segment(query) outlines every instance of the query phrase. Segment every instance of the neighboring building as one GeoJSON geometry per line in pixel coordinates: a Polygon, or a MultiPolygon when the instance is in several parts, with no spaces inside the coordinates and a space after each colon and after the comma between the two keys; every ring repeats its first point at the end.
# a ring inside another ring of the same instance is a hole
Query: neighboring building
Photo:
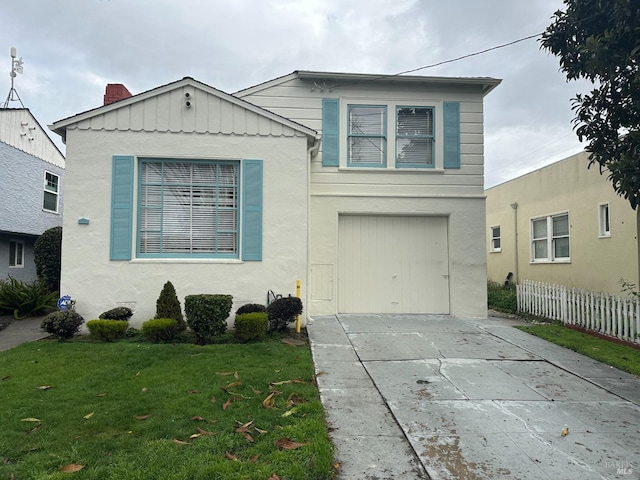
{"type": "Polygon", "coordinates": [[[491,281],[503,282],[510,271],[514,274],[514,280],[525,279],[614,294],[621,294],[621,279],[639,285],[638,213],[631,208],[629,202],[616,194],[606,172],[601,175],[597,165],[588,169],[588,152],[582,152],[500,185],[487,189],[487,212],[488,276],[491,281]]]}
{"type": "Polygon", "coordinates": [[[301,279],[305,316],[341,312],[441,313],[477,317],[486,316],[486,257],[484,237],[485,198],[483,188],[483,97],[501,82],[490,78],[397,77],[300,71],[230,95],[188,77],[181,80],[57,122],[51,128],[62,136],[68,147],[66,175],[67,193],[63,240],[62,293],[72,295],[81,314],[89,319],[118,304],[134,308],[133,323],[140,323],[155,315],[155,302],[165,281],[172,281],[180,298],[192,293],[228,293],[234,296],[234,309],[246,302],[266,303],[268,290],[285,295],[295,292],[296,279],[301,279]]]}
{"type": "Polygon", "coordinates": [[[0,177],[2,185],[2,196],[0,200],[0,280],[10,276],[21,281],[33,281],[37,278],[33,250],[35,241],[45,230],[62,224],[64,166],[65,162],[64,157],[27,108],[0,108],[0,177]]]}

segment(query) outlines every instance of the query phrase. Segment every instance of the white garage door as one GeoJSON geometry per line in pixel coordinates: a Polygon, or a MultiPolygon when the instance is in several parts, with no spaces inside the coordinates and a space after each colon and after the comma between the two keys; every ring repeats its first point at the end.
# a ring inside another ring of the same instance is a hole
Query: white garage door
{"type": "Polygon", "coordinates": [[[449,296],[447,222],[447,217],[363,215],[339,215],[339,239],[338,310],[342,313],[426,313],[449,314],[449,296]]]}

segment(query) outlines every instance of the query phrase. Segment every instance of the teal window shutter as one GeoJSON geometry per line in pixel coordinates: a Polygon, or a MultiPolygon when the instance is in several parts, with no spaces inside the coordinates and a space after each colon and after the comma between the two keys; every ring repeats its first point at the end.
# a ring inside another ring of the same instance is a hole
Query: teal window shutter
{"type": "Polygon", "coordinates": [[[242,187],[243,196],[242,219],[242,260],[249,261],[258,261],[262,260],[262,214],[263,192],[263,164],[262,160],[244,160],[242,168],[242,187]]]}
{"type": "Polygon", "coordinates": [[[134,156],[118,156],[112,156],[112,180],[111,213],[110,252],[110,260],[131,260],[132,217],[133,209],[133,204],[134,156]]]}
{"type": "Polygon", "coordinates": [[[457,102],[445,102],[443,106],[444,113],[443,120],[444,127],[443,131],[444,135],[444,168],[460,168],[460,104],[457,102]]]}
{"type": "Polygon", "coordinates": [[[339,167],[339,99],[325,98],[322,102],[322,166],[339,167]]]}

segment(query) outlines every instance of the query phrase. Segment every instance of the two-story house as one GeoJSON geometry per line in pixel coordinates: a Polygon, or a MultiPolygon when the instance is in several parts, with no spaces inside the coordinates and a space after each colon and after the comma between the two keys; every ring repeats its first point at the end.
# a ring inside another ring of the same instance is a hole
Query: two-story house
{"type": "Polygon", "coordinates": [[[155,301],[165,281],[172,281],[180,298],[193,293],[232,293],[236,306],[246,302],[266,303],[267,292],[294,293],[296,280],[301,279],[305,315],[357,312],[378,313],[435,313],[479,317],[486,316],[486,257],[484,235],[485,201],[483,187],[483,97],[501,82],[490,78],[453,78],[388,76],[298,71],[230,95],[188,77],[57,122],[51,127],[67,142],[67,192],[63,244],[62,291],[74,298],[81,313],[90,318],[117,304],[128,305],[136,312],[133,322],[143,322],[155,314],[155,301]]]}
{"type": "Polygon", "coordinates": [[[33,281],[37,277],[33,251],[35,242],[40,234],[50,228],[62,225],[63,187],[65,158],[27,108],[0,108],[0,177],[2,185],[2,195],[0,199],[0,280],[10,276],[21,281],[33,281]]]}

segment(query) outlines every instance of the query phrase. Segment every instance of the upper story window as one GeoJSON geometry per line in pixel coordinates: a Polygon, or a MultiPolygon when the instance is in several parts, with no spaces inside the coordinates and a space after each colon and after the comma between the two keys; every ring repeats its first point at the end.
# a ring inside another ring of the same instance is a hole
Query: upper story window
{"type": "Polygon", "coordinates": [[[349,105],[348,110],[348,166],[386,167],[386,122],[387,112],[385,106],[358,105],[349,105]]]}
{"type": "Polygon", "coordinates": [[[434,163],[433,152],[434,132],[433,107],[397,107],[396,114],[396,167],[400,168],[405,167],[411,167],[415,168],[426,167],[433,167],[434,163]]]}
{"type": "Polygon", "coordinates": [[[531,220],[531,262],[552,262],[557,261],[566,262],[570,261],[570,245],[569,216],[567,212],[562,214],[552,215],[531,220]]]}
{"type": "Polygon", "coordinates": [[[51,212],[58,213],[58,201],[59,177],[54,174],[49,172],[45,172],[44,187],[43,209],[51,212]]]}
{"type": "Polygon", "coordinates": [[[491,237],[490,242],[490,252],[501,252],[501,240],[500,225],[490,227],[490,233],[491,237]]]}
{"type": "Polygon", "coordinates": [[[609,203],[603,203],[598,205],[599,229],[599,238],[606,238],[611,237],[610,222],[610,212],[609,203]]]}
{"type": "Polygon", "coordinates": [[[24,265],[24,243],[19,241],[9,241],[9,267],[14,268],[22,268],[24,265]]]}

